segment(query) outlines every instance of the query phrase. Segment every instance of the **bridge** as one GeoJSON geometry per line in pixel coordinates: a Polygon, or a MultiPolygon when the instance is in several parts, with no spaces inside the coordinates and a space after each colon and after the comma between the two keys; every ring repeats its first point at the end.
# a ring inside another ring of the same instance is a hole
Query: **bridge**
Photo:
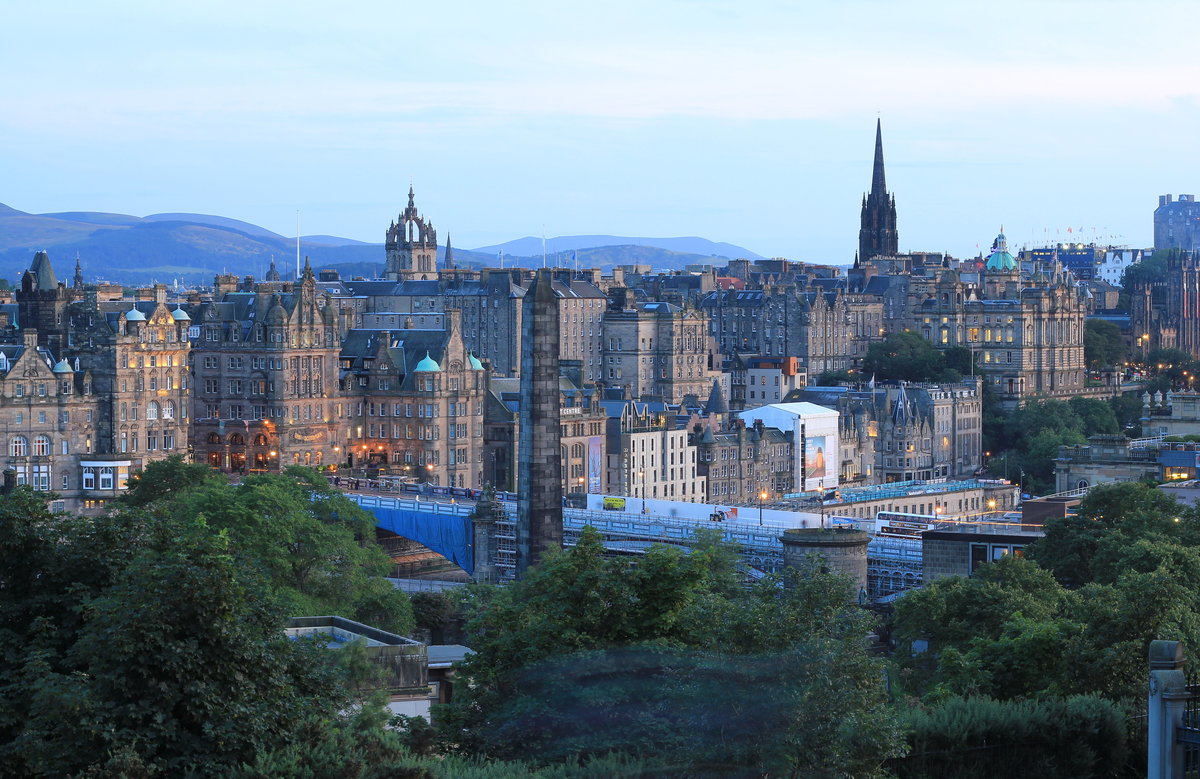
{"type": "MultiPolygon", "coordinates": [[[[786,528],[800,526],[770,519],[764,524],[734,521],[717,522],[682,518],[564,508],[564,546],[573,546],[585,525],[591,525],[600,533],[608,550],[622,554],[642,554],[653,544],[667,544],[690,550],[698,530],[720,530],[725,540],[738,545],[744,562],[755,576],[777,571],[783,567],[783,547],[779,537],[786,528]]],[[[374,494],[345,492],[346,497],[374,515],[377,527],[421,544],[446,558],[470,574],[476,570],[475,548],[474,503],[411,499],[374,494]]],[[[516,534],[517,506],[505,502],[503,516],[492,524],[492,564],[505,577],[511,577],[516,569],[516,534]]]]}

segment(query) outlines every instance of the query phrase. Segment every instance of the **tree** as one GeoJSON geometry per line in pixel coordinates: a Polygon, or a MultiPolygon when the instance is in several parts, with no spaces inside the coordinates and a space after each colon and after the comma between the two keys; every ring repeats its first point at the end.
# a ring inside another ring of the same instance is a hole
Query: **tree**
{"type": "MultiPolygon", "coordinates": [[[[1129,543],[1134,537],[1146,534],[1151,526],[1170,536],[1187,534],[1187,543],[1195,543],[1196,523],[1189,518],[1187,522],[1175,522],[1174,518],[1186,516],[1173,497],[1148,485],[1137,483],[1120,483],[1094,487],[1084,499],[1075,514],[1046,520],[1045,536],[1030,547],[1028,555],[1060,580],[1074,586],[1082,586],[1096,579],[1095,563],[1102,539],[1112,535],[1116,545],[1129,543]],[[1118,532],[1126,525],[1129,532],[1118,532]]],[[[1110,564],[1108,581],[1114,581],[1116,572],[1110,564]]]]}
{"type": "MultiPolygon", "coordinates": [[[[403,635],[413,628],[411,605],[406,595],[385,579],[392,563],[376,542],[373,517],[306,468],[289,468],[283,475],[257,474],[247,476],[239,487],[202,480],[188,491],[174,492],[148,505],[153,515],[182,515],[203,517],[214,531],[227,533],[237,556],[262,569],[277,597],[290,615],[337,614],[403,635]]],[[[173,480],[191,483],[184,476],[176,475],[173,480]]]]}
{"type": "Polygon", "coordinates": [[[205,485],[220,485],[225,483],[223,477],[207,465],[186,463],[182,455],[176,454],[165,459],[151,462],[141,471],[130,476],[127,491],[121,499],[125,505],[143,507],[162,500],[168,500],[205,485]]]}
{"type": "Polygon", "coordinates": [[[916,382],[951,380],[958,378],[957,373],[948,374],[943,355],[926,339],[914,331],[907,330],[887,336],[885,340],[871,345],[864,359],[863,375],[872,375],[881,380],[900,380],[916,382]]]}
{"type": "Polygon", "coordinates": [[[86,520],[47,512],[41,496],[22,489],[0,500],[0,654],[0,772],[7,775],[80,773],[90,766],[118,774],[136,768],[145,775],[228,771],[269,745],[288,742],[300,720],[333,717],[346,702],[327,652],[283,637],[278,605],[255,571],[237,560],[227,534],[215,533],[196,516],[148,516],[141,511],[86,520]]]}
{"type": "Polygon", "coordinates": [[[575,548],[553,556],[508,588],[472,586],[468,602],[470,645],[477,651],[460,666],[463,692],[442,713],[440,726],[445,737],[469,753],[557,761],[622,752],[657,756],[678,774],[736,769],[774,775],[869,775],[898,747],[897,734],[884,708],[878,663],[865,652],[866,617],[853,603],[847,580],[825,575],[792,581],[787,588],[772,579],[746,590],[736,585],[734,557],[725,546],[706,539],[689,555],[655,546],[637,560],[604,558],[598,534],[586,527],[575,548]]]}
{"type": "Polygon", "coordinates": [[[1118,326],[1106,320],[1088,318],[1085,324],[1084,340],[1085,360],[1089,368],[1098,369],[1120,365],[1125,359],[1125,340],[1118,326]]]}

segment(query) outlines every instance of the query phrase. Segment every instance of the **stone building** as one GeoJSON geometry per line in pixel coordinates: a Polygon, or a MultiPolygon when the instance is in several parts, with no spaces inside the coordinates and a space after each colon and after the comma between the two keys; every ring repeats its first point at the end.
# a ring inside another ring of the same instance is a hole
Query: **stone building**
{"type": "Polygon", "coordinates": [[[733,289],[714,291],[701,300],[700,306],[709,316],[713,336],[720,351],[727,357],[744,354],[778,357],[797,357],[809,376],[858,367],[870,344],[883,337],[883,302],[866,295],[847,293],[842,286],[814,285],[804,287],[793,284],[774,284],[761,289],[733,289]]]}
{"type": "Polygon", "coordinates": [[[276,471],[287,465],[321,466],[341,462],[348,407],[339,397],[338,376],[339,333],[333,307],[328,296],[319,296],[311,266],[306,263],[300,283],[267,282],[255,283],[251,277],[233,289],[219,277],[214,300],[193,306],[193,442],[196,460],[229,472],[276,471]]]}
{"type": "Polygon", "coordinates": [[[1131,325],[1134,347],[1132,358],[1144,360],[1150,351],[1161,348],[1176,348],[1189,353],[1194,357],[1200,357],[1200,253],[1189,251],[1173,251],[1167,254],[1165,278],[1139,281],[1129,286],[1131,325]]]}
{"type": "Polygon", "coordinates": [[[726,362],[725,372],[729,374],[730,408],[737,410],[782,401],[793,391],[804,387],[807,383],[807,375],[798,357],[772,357],[741,355],[735,355],[726,362]]]}
{"type": "Polygon", "coordinates": [[[790,397],[838,410],[840,484],[865,485],[914,480],[964,479],[973,477],[982,466],[982,384],[979,378],[969,378],[957,383],[843,387],[807,387],[790,397]]]}
{"type": "MultiPolygon", "coordinates": [[[[1164,475],[1159,460],[1159,447],[1133,443],[1123,435],[1095,435],[1089,437],[1086,445],[1073,445],[1061,446],[1054,461],[1055,477],[1055,492],[1064,492],[1104,483],[1134,481],[1145,479],[1159,480],[1164,475]]],[[[1191,457],[1194,466],[1196,452],[1192,451],[1191,457]]],[[[1194,450],[1194,444],[1189,447],[1194,450]]]]}
{"type": "Polygon", "coordinates": [[[334,409],[345,408],[338,420],[347,427],[338,437],[347,445],[344,460],[347,466],[378,468],[415,482],[465,488],[481,488],[485,480],[483,469],[483,411],[487,380],[485,365],[465,349],[459,326],[459,312],[447,312],[447,329],[353,329],[341,345],[338,372],[341,396],[334,409]]]}
{"type": "Polygon", "coordinates": [[[18,482],[58,493],[65,511],[95,511],[125,490],[129,475],[151,461],[187,451],[189,398],[188,354],[190,347],[187,314],[167,307],[165,286],[154,289],[155,299],[139,302],[98,300],[94,289],[82,286],[69,290],[56,277],[47,254],[39,252],[16,293],[18,314],[7,329],[0,350],[0,423],[5,427],[4,467],[16,471],[18,482]]]}
{"type": "Polygon", "coordinates": [[[1011,408],[1034,396],[1065,397],[1094,393],[1087,389],[1083,344],[1084,325],[1088,306],[1085,292],[1061,266],[1037,266],[1032,275],[1023,278],[1019,264],[1008,251],[1003,232],[997,238],[980,279],[969,273],[947,268],[935,276],[911,279],[909,290],[911,319],[906,328],[917,331],[939,348],[965,347],[973,353],[979,372],[988,380],[1004,405],[1011,408]]]}
{"type": "Polygon", "coordinates": [[[704,478],[706,487],[705,502],[754,505],[765,494],[764,500],[774,500],[787,493],[795,491],[793,433],[767,427],[759,420],[749,426],[741,419],[731,420],[727,426],[720,427],[694,419],[688,426],[691,442],[698,450],[698,474],[704,478]]]}
{"type": "Polygon", "coordinates": [[[603,381],[607,386],[624,388],[626,398],[657,399],[674,404],[681,403],[685,396],[707,397],[717,372],[713,370],[713,354],[707,315],[696,309],[684,309],[667,303],[634,301],[631,293],[624,289],[612,291],[611,304],[603,316],[603,381]]]}
{"type": "Polygon", "coordinates": [[[1175,201],[1171,194],[1159,196],[1159,204],[1153,215],[1155,249],[1181,249],[1190,252],[1200,250],[1200,203],[1196,203],[1194,195],[1182,194],[1175,201]]]}
{"type": "Polygon", "coordinates": [[[397,221],[392,222],[387,231],[385,244],[386,256],[385,278],[392,280],[409,279],[437,279],[437,245],[436,232],[431,223],[418,213],[414,200],[414,191],[410,185],[407,207],[400,214],[397,221]]]}
{"type": "Polygon", "coordinates": [[[690,441],[688,430],[680,424],[675,414],[660,403],[649,403],[630,400],[619,403],[614,413],[610,413],[607,425],[608,488],[611,493],[638,498],[661,499],[703,503],[708,495],[706,478],[699,471],[698,446],[690,441]]]}

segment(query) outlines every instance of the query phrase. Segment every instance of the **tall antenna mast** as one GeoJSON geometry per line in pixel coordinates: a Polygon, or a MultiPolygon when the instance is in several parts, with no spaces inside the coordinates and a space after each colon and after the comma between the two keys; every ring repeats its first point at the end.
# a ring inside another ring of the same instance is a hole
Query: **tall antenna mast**
{"type": "Polygon", "coordinates": [[[298,209],[296,212],[296,273],[295,278],[297,282],[299,282],[301,273],[301,266],[300,262],[301,258],[300,237],[300,213],[298,209]]]}

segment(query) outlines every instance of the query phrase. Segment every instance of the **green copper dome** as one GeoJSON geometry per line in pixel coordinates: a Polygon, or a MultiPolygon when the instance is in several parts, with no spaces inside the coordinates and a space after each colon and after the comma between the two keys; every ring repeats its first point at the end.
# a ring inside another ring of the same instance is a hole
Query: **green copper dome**
{"type": "Polygon", "coordinates": [[[1007,251],[1007,243],[1006,236],[1001,232],[997,237],[992,248],[992,252],[987,259],[985,267],[988,272],[1013,272],[1019,269],[1018,261],[1007,251]]]}
{"type": "Polygon", "coordinates": [[[436,361],[432,359],[428,351],[425,356],[425,357],[417,363],[414,370],[417,371],[435,372],[442,370],[436,361]]]}
{"type": "Polygon", "coordinates": [[[480,360],[471,352],[469,355],[469,365],[472,370],[483,370],[484,367],[480,360]]]}

